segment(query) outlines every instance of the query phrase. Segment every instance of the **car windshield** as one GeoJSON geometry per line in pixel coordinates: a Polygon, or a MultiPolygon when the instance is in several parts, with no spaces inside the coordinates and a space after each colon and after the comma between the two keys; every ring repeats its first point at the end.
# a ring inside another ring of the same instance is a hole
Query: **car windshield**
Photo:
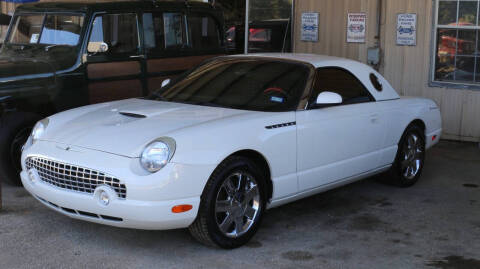
{"type": "Polygon", "coordinates": [[[186,103],[197,105],[213,106],[245,110],[264,111],[289,111],[296,110],[310,73],[310,68],[305,64],[284,61],[280,60],[246,58],[238,59],[226,58],[206,63],[180,78],[175,84],[160,89],[152,95],[151,99],[163,101],[186,103]]]}
{"type": "Polygon", "coordinates": [[[11,33],[8,39],[8,42],[14,44],[34,44],[57,45],[75,46],[79,43],[81,30],[84,22],[84,16],[80,15],[56,14],[30,14],[26,15],[19,15],[14,18],[14,22],[12,25],[11,33]]]}

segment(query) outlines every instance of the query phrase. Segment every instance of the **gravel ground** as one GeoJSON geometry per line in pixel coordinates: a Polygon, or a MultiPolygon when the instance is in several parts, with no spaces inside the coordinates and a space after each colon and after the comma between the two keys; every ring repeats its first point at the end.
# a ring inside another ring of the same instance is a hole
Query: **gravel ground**
{"type": "Polygon", "coordinates": [[[229,251],[204,247],[192,239],[187,230],[159,231],[144,231],[115,228],[74,220],[47,209],[22,189],[3,185],[4,209],[0,213],[0,268],[217,268],[429,268],[480,268],[480,150],[477,144],[442,142],[428,153],[426,166],[420,182],[412,188],[402,189],[383,184],[374,179],[369,179],[299,201],[268,211],[260,230],[250,243],[244,247],[229,251]]]}

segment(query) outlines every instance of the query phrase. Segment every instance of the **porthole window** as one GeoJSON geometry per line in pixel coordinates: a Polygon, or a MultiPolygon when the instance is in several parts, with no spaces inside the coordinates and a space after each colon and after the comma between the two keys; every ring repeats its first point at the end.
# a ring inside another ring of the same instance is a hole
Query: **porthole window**
{"type": "Polygon", "coordinates": [[[375,89],[380,92],[383,90],[383,86],[380,82],[378,78],[375,74],[371,73],[370,76],[370,80],[375,89]]]}

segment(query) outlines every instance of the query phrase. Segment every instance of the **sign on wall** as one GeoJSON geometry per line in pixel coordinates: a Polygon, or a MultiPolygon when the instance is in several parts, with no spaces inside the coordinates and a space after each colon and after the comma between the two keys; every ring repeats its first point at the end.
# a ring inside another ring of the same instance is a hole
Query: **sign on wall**
{"type": "Polygon", "coordinates": [[[350,43],[365,43],[366,41],[366,25],[367,17],[366,13],[348,13],[347,26],[347,42],[350,43]]]}
{"type": "Polygon", "coordinates": [[[317,42],[318,40],[319,14],[317,13],[309,12],[307,13],[302,13],[301,22],[301,41],[317,42]]]}
{"type": "Polygon", "coordinates": [[[416,46],[417,36],[417,14],[398,14],[397,19],[397,39],[396,44],[402,46],[416,46]]]}

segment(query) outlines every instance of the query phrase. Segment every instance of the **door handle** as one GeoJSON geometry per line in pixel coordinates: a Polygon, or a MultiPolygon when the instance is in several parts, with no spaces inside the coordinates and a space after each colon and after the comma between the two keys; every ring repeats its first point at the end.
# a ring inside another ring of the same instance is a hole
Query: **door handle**
{"type": "Polygon", "coordinates": [[[129,56],[129,58],[145,58],[145,56],[143,55],[131,55],[133,56],[129,56]]]}
{"type": "Polygon", "coordinates": [[[379,115],[378,114],[374,114],[370,116],[370,119],[372,123],[377,123],[379,119],[379,115]]]}

